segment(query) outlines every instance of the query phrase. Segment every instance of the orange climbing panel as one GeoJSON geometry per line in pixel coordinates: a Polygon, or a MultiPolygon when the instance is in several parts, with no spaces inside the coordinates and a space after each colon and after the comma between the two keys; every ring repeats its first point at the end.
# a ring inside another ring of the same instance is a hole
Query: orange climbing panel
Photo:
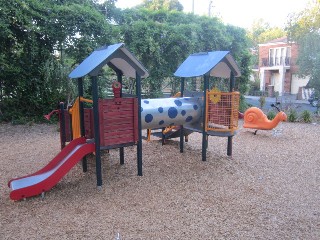
{"type": "Polygon", "coordinates": [[[206,114],[206,123],[205,130],[208,131],[229,132],[233,132],[238,129],[238,116],[240,96],[240,92],[221,92],[214,89],[210,91],[207,91],[206,98],[207,103],[206,114]]]}

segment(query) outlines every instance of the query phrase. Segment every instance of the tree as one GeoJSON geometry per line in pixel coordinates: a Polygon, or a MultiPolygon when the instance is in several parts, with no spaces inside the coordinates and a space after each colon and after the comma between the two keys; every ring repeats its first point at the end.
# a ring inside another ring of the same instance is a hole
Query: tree
{"type": "Polygon", "coordinates": [[[258,55],[258,48],[259,50],[258,44],[265,43],[271,40],[286,36],[286,34],[285,30],[278,27],[270,27],[270,24],[266,22],[262,19],[256,19],[253,23],[251,29],[248,30],[247,35],[250,40],[250,48],[254,51],[252,51],[254,54],[252,60],[252,65],[253,65],[257,66],[259,62],[258,55]]]}
{"type": "MultiPolygon", "coordinates": [[[[101,4],[94,0],[26,0],[22,1],[10,0],[0,0],[0,28],[1,32],[0,43],[3,47],[0,56],[0,108],[1,120],[9,121],[17,119],[25,119],[40,116],[54,108],[58,102],[72,98],[71,94],[74,87],[68,78],[68,74],[75,65],[83,61],[95,48],[117,42],[124,42],[128,47],[146,67],[149,71],[150,77],[143,81],[143,87],[150,97],[156,97],[160,95],[164,81],[168,82],[174,86],[177,79],[173,77],[173,73],[184,60],[191,54],[196,52],[222,50],[229,50],[238,62],[243,74],[237,85],[242,93],[247,80],[250,57],[247,50],[248,44],[244,29],[224,25],[219,19],[204,17],[183,13],[178,1],[145,1],[149,8],[144,7],[122,10],[116,8],[114,4],[116,0],[109,0],[101,4]],[[158,4],[159,8],[152,8],[153,4],[158,4]]],[[[111,72],[105,71],[100,82],[108,81],[111,72]]]]}
{"type": "Polygon", "coordinates": [[[250,56],[248,50],[248,42],[244,29],[231,26],[225,26],[219,19],[215,18],[202,17],[175,11],[170,11],[163,9],[155,11],[144,8],[127,9],[122,12],[122,16],[117,19],[123,36],[123,40],[128,47],[149,70],[150,76],[143,82],[143,86],[149,97],[154,97],[158,96],[162,93],[161,88],[165,81],[175,86],[176,80],[173,76],[174,72],[185,59],[191,54],[197,52],[221,50],[230,50],[232,55],[237,59],[244,74],[238,82],[237,87],[241,88],[241,92],[245,93],[246,82],[249,78],[250,70],[249,71],[250,56]]]}
{"type": "Polygon", "coordinates": [[[252,28],[248,30],[248,36],[251,41],[251,47],[256,48],[258,44],[267,42],[268,41],[282,37],[286,35],[286,31],[285,30],[278,27],[270,27],[270,24],[266,22],[262,19],[256,19],[253,23],[251,27],[252,28]]]}
{"type": "Polygon", "coordinates": [[[177,0],[144,0],[142,5],[141,6],[151,10],[159,10],[163,9],[168,11],[172,11],[174,10],[183,12],[183,5],[177,0]]]}
{"type": "Polygon", "coordinates": [[[320,62],[320,0],[313,0],[311,4],[302,11],[296,14],[292,14],[289,19],[287,26],[287,30],[291,40],[297,42],[299,45],[299,53],[297,63],[299,67],[299,76],[310,76],[308,86],[316,89],[316,95],[320,96],[320,69],[319,71],[320,62]]]}
{"type": "Polygon", "coordinates": [[[1,120],[8,121],[22,120],[41,116],[52,109],[56,108],[58,103],[62,100],[67,100],[70,95],[72,82],[67,78],[73,64],[81,62],[96,47],[114,42],[114,29],[107,21],[104,14],[99,10],[101,6],[90,0],[71,0],[67,1],[39,0],[27,0],[23,1],[9,0],[1,0],[0,23],[0,43],[3,48],[0,55],[0,81],[1,91],[0,98],[1,120]],[[54,52],[60,52],[55,57],[54,52]]]}

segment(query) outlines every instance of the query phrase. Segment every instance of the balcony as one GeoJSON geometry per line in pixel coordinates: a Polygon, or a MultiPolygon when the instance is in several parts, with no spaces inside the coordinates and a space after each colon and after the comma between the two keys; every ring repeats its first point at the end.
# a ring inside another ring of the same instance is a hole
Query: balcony
{"type": "Polygon", "coordinates": [[[262,58],[261,61],[261,67],[269,67],[284,66],[288,66],[288,68],[291,64],[291,58],[289,57],[280,57],[278,58],[262,58]]]}

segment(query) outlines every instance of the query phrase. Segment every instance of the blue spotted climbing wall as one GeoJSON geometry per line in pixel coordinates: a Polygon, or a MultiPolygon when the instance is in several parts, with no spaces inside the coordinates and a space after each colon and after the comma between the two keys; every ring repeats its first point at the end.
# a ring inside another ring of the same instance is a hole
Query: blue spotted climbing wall
{"type": "Polygon", "coordinates": [[[169,98],[147,99],[143,99],[141,102],[141,119],[142,129],[149,129],[160,128],[170,126],[175,126],[180,125],[191,124],[200,120],[201,114],[201,106],[199,102],[196,98],[184,97],[186,98],[169,98]]]}

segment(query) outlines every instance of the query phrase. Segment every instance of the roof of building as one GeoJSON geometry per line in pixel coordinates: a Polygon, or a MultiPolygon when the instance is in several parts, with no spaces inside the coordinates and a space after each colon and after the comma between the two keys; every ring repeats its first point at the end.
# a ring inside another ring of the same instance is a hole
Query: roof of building
{"type": "Polygon", "coordinates": [[[264,43],[258,44],[260,46],[277,45],[280,44],[291,44],[295,42],[288,41],[290,40],[285,36],[280,38],[279,38],[268,41],[264,43]]]}
{"type": "Polygon", "coordinates": [[[271,40],[265,43],[281,43],[279,42],[283,43],[287,43],[288,41],[287,37],[285,36],[283,37],[271,40]]]}
{"type": "Polygon", "coordinates": [[[229,78],[231,71],[233,72],[235,77],[241,76],[240,70],[237,64],[231,55],[229,51],[215,51],[213,52],[208,52],[196,53],[189,56],[180,66],[176,71],[174,75],[178,77],[194,77],[201,76],[207,74],[216,77],[229,78]]]}
{"type": "Polygon", "coordinates": [[[121,72],[126,77],[136,78],[136,71],[140,76],[141,78],[145,78],[149,76],[149,74],[147,70],[127,48],[126,48],[124,43],[118,43],[113,45],[101,47],[102,48],[97,49],[90,55],[68,75],[71,78],[78,78],[83,77],[87,75],[94,76],[98,76],[102,68],[107,65],[117,72],[121,72]]]}

